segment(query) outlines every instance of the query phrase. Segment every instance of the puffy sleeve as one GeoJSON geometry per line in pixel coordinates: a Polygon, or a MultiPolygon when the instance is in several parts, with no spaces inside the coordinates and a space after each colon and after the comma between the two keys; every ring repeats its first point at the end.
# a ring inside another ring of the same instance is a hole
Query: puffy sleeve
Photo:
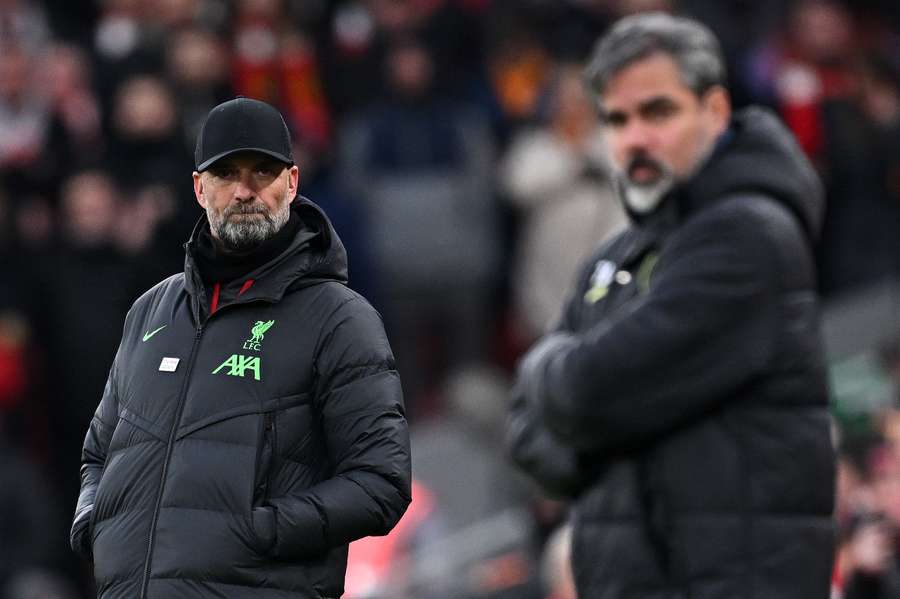
{"type": "Polygon", "coordinates": [[[327,450],[334,467],[334,475],[302,493],[272,500],[271,504],[276,510],[276,554],[281,558],[318,556],[329,550],[366,536],[387,534],[400,519],[411,500],[411,466],[408,430],[404,412],[401,384],[379,314],[363,298],[355,296],[339,306],[326,322],[316,355],[315,367],[317,374],[316,400],[321,417],[327,450]]]}

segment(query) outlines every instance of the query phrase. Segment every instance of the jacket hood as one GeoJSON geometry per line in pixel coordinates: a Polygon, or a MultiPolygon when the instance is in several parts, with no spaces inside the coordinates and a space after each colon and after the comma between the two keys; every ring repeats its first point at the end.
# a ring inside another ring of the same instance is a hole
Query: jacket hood
{"type": "Polygon", "coordinates": [[[753,193],[771,196],[788,206],[798,217],[811,240],[815,241],[820,233],[825,207],[823,188],[817,174],[790,132],[771,111],[757,107],[751,107],[735,113],[728,131],[723,136],[717,148],[697,174],[676,191],[683,211],[691,212],[723,197],[743,193],[753,193]]]}
{"type": "MultiPolygon", "coordinates": [[[[272,260],[247,273],[245,279],[253,279],[254,283],[247,295],[251,297],[279,300],[286,291],[326,281],[348,282],[347,256],[345,249],[332,224],[320,207],[302,196],[298,196],[291,204],[291,210],[300,218],[301,227],[287,249],[272,260]]],[[[204,296],[203,284],[194,256],[199,235],[204,230],[210,229],[207,217],[203,215],[196,225],[189,240],[185,245],[185,282],[188,292],[196,296],[204,296]]]]}

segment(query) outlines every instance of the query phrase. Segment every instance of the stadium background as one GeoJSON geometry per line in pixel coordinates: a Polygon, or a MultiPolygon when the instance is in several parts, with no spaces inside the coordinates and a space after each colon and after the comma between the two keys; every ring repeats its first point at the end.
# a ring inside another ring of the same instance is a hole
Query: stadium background
{"type": "Polygon", "coordinates": [[[778,111],[822,173],[830,204],[818,253],[840,454],[838,566],[834,578],[835,597],[877,599],[900,596],[900,293],[900,3],[886,1],[654,0],[96,0],[92,2],[0,0],[0,599],[90,597],[89,571],[67,550],[68,525],[77,494],[80,445],[103,386],[127,308],[140,292],[182,267],[182,244],[199,215],[190,183],[194,137],[208,108],[239,93],[270,101],[283,111],[295,136],[302,194],[326,208],[351,253],[351,285],[369,297],[383,314],[402,369],[413,434],[416,482],[414,507],[388,539],[353,544],[347,597],[456,599],[513,597],[566,599],[564,505],[544,499],[506,464],[499,441],[507,386],[516,359],[558,310],[574,263],[623,221],[612,195],[592,105],[579,86],[578,65],[610,22],[629,12],[656,9],[694,16],[711,27],[724,43],[735,104],[762,103],[778,111]]]}

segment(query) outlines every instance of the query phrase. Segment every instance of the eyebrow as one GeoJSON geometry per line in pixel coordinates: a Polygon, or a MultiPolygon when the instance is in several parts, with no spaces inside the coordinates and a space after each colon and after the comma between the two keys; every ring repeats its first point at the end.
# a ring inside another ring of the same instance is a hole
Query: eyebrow
{"type": "Polygon", "coordinates": [[[677,106],[676,104],[669,96],[655,96],[639,104],[638,108],[638,112],[643,114],[660,108],[677,106]]]}
{"type": "Polygon", "coordinates": [[[602,122],[606,123],[610,122],[614,119],[621,119],[625,117],[625,112],[621,110],[617,109],[612,110],[608,111],[601,107],[598,111],[598,114],[602,122]]]}
{"type": "MultiPolygon", "coordinates": [[[[669,96],[659,95],[650,98],[641,102],[637,108],[637,113],[641,115],[645,115],[649,112],[663,108],[676,107],[677,105],[669,96]]],[[[617,108],[608,111],[600,107],[599,112],[600,118],[605,122],[610,122],[613,120],[627,119],[627,111],[617,108]]]]}

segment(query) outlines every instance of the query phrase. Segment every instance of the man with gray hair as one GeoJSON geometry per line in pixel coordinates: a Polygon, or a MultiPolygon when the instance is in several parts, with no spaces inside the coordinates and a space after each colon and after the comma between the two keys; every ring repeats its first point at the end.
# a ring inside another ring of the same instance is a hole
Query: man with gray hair
{"type": "Polygon", "coordinates": [[[631,226],[599,249],[584,269],[558,328],[529,351],[520,365],[508,427],[508,442],[515,460],[550,491],[574,499],[573,569],[579,594],[583,599],[826,599],[832,570],[834,466],[812,247],[820,229],[824,206],[820,182],[795,142],[775,116],[757,107],[732,113],[719,44],[707,28],[691,20],[660,14],[643,14],[620,20],[600,41],[586,71],[606,127],[608,149],[631,226]]]}

